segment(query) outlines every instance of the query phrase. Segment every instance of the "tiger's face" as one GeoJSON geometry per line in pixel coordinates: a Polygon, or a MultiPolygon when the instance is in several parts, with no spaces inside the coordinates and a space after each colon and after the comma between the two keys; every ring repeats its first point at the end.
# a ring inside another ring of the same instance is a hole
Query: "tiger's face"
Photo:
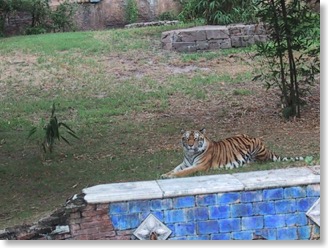
{"type": "Polygon", "coordinates": [[[202,151],[206,149],[205,134],[205,129],[203,129],[199,131],[182,131],[182,144],[185,151],[189,153],[197,153],[202,151]]]}

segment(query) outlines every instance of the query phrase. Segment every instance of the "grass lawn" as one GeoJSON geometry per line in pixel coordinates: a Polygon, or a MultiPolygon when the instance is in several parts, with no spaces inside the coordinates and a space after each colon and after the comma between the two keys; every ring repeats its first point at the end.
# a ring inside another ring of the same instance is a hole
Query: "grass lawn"
{"type": "MultiPolygon", "coordinates": [[[[179,54],[161,50],[160,41],[161,32],[185,26],[156,27],[133,29],[120,29],[103,31],[66,33],[0,38],[0,229],[17,224],[34,221],[65,203],[67,198],[89,186],[104,183],[158,179],[160,175],[169,171],[181,162],[180,130],[206,127],[209,136],[216,140],[240,133],[263,137],[266,144],[279,154],[288,156],[313,155],[318,159],[320,151],[320,84],[313,86],[301,119],[287,122],[281,118],[277,93],[274,89],[266,92],[263,82],[251,82],[257,63],[251,59],[252,48],[224,50],[193,54],[179,54]],[[58,120],[68,124],[81,139],[77,140],[67,136],[72,144],[56,143],[53,154],[44,154],[40,148],[43,133],[40,128],[50,118],[52,103],[56,103],[58,120]],[[28,132],[34,126],[38,126],[40,131],[31,139],[27,139],[28,132]]],[[[207,173],[231,173],[243,171],[278,168],[305,165],[300,163],[277,163],[255,164],[233,171],[212,171],[207,173]]]]}

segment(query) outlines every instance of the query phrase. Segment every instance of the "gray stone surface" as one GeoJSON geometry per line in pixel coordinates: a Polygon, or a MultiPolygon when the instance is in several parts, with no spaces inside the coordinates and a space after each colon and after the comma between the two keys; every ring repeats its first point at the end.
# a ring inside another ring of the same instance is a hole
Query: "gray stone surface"
{"type": "Polygon", "coordinates": [[[163,194],[156,181],[142,181],[138,182],[117,183],[109,184],[103,184],[84,189],[82,192],[86,194],[84,198],[88,203],[101,203],[122,201],[129,200],[151,199],[162,198],[163,194]]]}
{"type": "Polygon", "coordinates": [[[240,183],[236,178],[231,175],[213,175],[209,176],[205,176],[178,178],[174,179],[158,180],[158,184],[163,192],[163,197],[169,197],[185,195],[193,195],[210,193],[214,193],[234,191],[243,190],[244,188],[243,184],[240,183]]]}
{"type": "Polygon", "coordinates": [[[252,190],[276,187],[289,186],[304,185],[311,184],[320,183],[320,175],[316,175],[307,168],[304,167],[300,168],[296,168],[282,169],[262,171],[257,171],[245,173],[237,173],[232,175],[236,178],[245,186],[245,190],[252,190]]]}
{"type": "Polygon", "coordinates": [[[81,191],[85,194],[84,199],[89,203],[103,203],[133,200],[152,199],[156,199],[168,197],[214,193],[220,193],[234,191],[253,190],[280,187],[287,187],[301,185],[320,184],[320,176],[317,172],[319,168],[312,166],[310,167],[292,168],[275,170],[257,171],[242,173],[202,176],[189,177],[161,180],[106,184],[99,185],[84,189],[81,191]]]}

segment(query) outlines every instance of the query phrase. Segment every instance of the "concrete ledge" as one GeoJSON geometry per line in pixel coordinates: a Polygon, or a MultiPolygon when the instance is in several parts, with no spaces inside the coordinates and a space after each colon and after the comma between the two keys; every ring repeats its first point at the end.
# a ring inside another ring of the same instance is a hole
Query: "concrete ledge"
{"type": "Polygon", "coordinates": [[[200,176],[162,180],[146,181],[108,184],[104,184],[86,188],[82,191],[85,195],[84,199],[89,203],[104,203],[126,201],[133,200],[156,199],[179,196],[227,192],[231,191],[254,190],[268,188],[315,184],[320,183],[320,165],[313,167],[301,167],[285,169],[258,171],[251,172],[219,175],[200,176]]]}

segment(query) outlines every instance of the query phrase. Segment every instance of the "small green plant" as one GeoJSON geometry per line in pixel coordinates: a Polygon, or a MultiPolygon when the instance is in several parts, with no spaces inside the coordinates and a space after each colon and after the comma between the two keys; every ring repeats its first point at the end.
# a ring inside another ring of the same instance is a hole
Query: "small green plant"
{"type": "Polygon", "coordinates": [[[139,12],[138,9],[136,0],[127,0],[125,11],[125,17],[127,22],[129,23],[133,23],[137,21],[139,12]]]}
{"type": "MultiPolygon", "coordinates": [[[[74,138],[79,139],[79,138],[73,130],[66,124],[62,122],[58,122],[58,120],[55,114],[55,105],[54,103],[52,107],[51,116],[49,122],[43,129],[45,131],[44,142],[43,140],[42,145],[43,151],[46,153],[48,149],[51,154],[56,140],[60,141],[61,139],[68,144],[70,144],[68,140],[59,132],[60,127],[63,127],[67,129],[67,133],[74,137],[74,138]]],[[[34,134],[36,133],[37,129],[37,127],[33,127],[30,131],[28,137],[29,138],[34,134]]]]}
{"type": "Polygon", "coordinates": [[[173,12],[169,11],[161,13],[158,17],[158,20],[165,21],[169,21],[176,20],[177,18],[177,17],[173,12]]]}

